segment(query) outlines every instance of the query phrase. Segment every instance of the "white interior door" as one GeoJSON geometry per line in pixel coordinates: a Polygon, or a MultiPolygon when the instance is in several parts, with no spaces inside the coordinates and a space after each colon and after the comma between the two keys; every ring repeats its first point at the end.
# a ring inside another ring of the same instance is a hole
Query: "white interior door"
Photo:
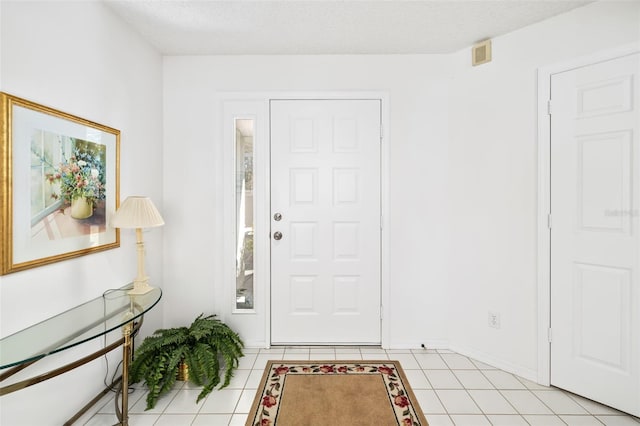
{"type": "Polygon", "coordinates": [[[551,78],[551,316],[551,384],[635,415],[640,415],[640,141],[640,53],[556,74],[551,78]]]}
{"type": "Polygon", "coordinates": [[[381,123],[381,100],[273,100],[271,106],[271,338],[272,344],[301,344],[380,343],[381,247],[380,159],[381,123]]]}

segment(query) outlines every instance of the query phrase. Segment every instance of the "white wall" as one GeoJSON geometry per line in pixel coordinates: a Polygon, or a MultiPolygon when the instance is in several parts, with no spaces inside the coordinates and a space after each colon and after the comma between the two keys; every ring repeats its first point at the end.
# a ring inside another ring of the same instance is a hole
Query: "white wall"
{"type": "Polygon", "coordinates": [[[455,72],[450,101],[449,179],[450,199],[449,220],[452,242],[449,257],[449,286],[451,293],[449,309],[451,347],[456,350],[535,379],[537,366],[536,208],[537,178],[536,116],[537,100],[537,68],[620,45],[640,41],[640,2],[599,2],[575,10],[493,40],[493,62],[477,67],[471,67],[469,48],[453,55],[455,72]],[[487,326],[488,310],[501,315],[501,328],[497,330],[487,326]]]}
{"type": "MultiPolygon", "coordinates": [[[[219,105],[212,102],[225,91],[385,91],[389,100],[389,235],[391,306],[387,307],[392,347],[447,344],[460,351],[530,377],[536,369],[536,69],[541,66],[640,39],[638,2],[603,2],[587,6],[494,40],[494,62],[480,67],[470,68],[468,49],[449,56],[307,56],[165,57],[163,65],[159,56],[98,2],[42,2],[0,2],[1,25],[0,90],[14,94],[122,130],[121,197],[136,193],[150,195],[163,213],[167,226],[146,233],[148,271],[156,285],[164,283],[164,311],[158,306],[144,325],[147,333],[163,322],[163,326],[184,325],[201,312],[217,312],[239,329],[247,342],[263,341],[265,328],[227,312],[231,302],[221,299],[235,283],[222,281],[222,147],[219,105]],[[502,329],[487,328],[487,310],[501,313],[502,329]],[[158,254],[164,247],[163,266],[158,254]]],[[[123,231],[122,248],[0,277],[0,335],[4,336],[126,282],[135,272],[134,236],[123,231]]],[[[95,362],[70,374],[0,398],[1,424],[60,424],[100,389],[104,368],[95,362]],[[32,412],[24,408],[36,399],[42,409],[32,412]]]]}
{"type": "MultiPolygon", "coordinates": [[[[180,287],[167,288],[167,302],[184,308],[175,311],[165,310],[165,325],[185,324],[200,312],[215,312],[239,330],[248,343],[265,342],[265,327],[253,318],[228,314],[230,301],[225,300],[224,286],[234,287],[234,282],[223,282],[223,266],[220,261],[223,230],[222,145],[220,123],[221,111],[215,101],[227,91],[255,92],[268,91],[382,91],[388,93],[390,104],[390,123],[387,129],[389,145],[390,211],[388,215],[390,266],[390,306],[386,306],[391,333],[389,346],[418,347],[422,342],[446,344],[447,328],[446,296],[447,194],[447,130],[449,64],[446,56],[272,56],[164,57],[165,156],[164,181],[167,220],[177,226],[165,232],[166,261],[164,274],[167,282],[180,282],[180,287]]],[[[258,315],[264,315],[264,298],[261,307],[258,315]]]]}
{"type": "Polygon", "coordinates": [[[638,2],[599,2],[495,39],[493,63],[471,68],[469,49],[446,56],[273,56],[165,57],[165,199],[172,201],[167,213],[179,226],[167,232],[165,275],[170,281],[180,281],[182,287],[167,289],[167,299],[189,308],[165,313],[166,325],[184,323],[200,311],[221,313],[250,343],[264,340],[263,319],[229,315],[229,293],[223,290],[234,283],[224,282],[221,244],[223,232],[222,142],[218,99],[228,92],[377,90],[388,92],[390,104],[389,165],[390,304],[387,308],[391,347],[445,345],[530,378],[536,378],[536,183],[536,70],[540,66],[639,39],[638,2]],[[487,327],[488,310],[501,314],[501,327],[498,331],[487,327]],[[190,168],[173,167],[176,160],[202,166],[190,168]]]}
{"type": "MultiPolygon", "coordinates": [[[[0,90],[48,106],[121,130],[121,198],[134,194],[150,195],[162,211],[162,141],[162,70],[161,57],[99,2],[13,2],[1,1],[0,6],[1,23],[0,44],[0,90]]],[[[135,234],[123,229],[119,248],[0,277],[0,336],[5,336],[100,295],[107,289],[124,285],[136,275],[135,234]]],[[[62,424],[102,389],[106,363],[99,359],[70,373],[0,398],[0,423],[4,425],[29,425],[62,424]]],[[[162,285],[161,266],[162,230],[153,230],[145,235],[147,246],[147,270],[155,285],[162,285]]],[[[60,365],[78,356],[98,349],[103,344],[102,340],[84,344],[80,350],[49,357],[26,371],[40,371],[46,366],[60,365]]],[[[160,326],[162,307],[158,306],[146,318],[144,330],[147,334],[160,326]]],[[[120,354],[117,349],[110,357],[112,370],[120,354]]]]}

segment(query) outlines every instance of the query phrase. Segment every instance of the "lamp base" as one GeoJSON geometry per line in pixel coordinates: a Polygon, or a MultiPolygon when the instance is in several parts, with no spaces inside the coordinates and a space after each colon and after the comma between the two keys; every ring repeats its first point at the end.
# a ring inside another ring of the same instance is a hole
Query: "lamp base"
{"type": "Polygon", "coordinates": [[[149,277],[146,277],[142,280],[137,280],[139,279],[134,280],[134,285],[132,289],[128,292],[128,294],[133,295],[140,295],[145,294],[151,291],[155,287],[149,286],[148,281],[149,277]]]}

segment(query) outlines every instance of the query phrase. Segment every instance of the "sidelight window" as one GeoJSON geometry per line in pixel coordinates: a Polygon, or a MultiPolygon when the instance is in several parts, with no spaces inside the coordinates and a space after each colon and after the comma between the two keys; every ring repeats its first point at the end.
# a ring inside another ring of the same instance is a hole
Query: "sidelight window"
{"type": "Polygon", "coordinates": [[[254,309],[254,185],[254,119],[235,119],[235,174],[236,248],[236,309],[254,309]]]}

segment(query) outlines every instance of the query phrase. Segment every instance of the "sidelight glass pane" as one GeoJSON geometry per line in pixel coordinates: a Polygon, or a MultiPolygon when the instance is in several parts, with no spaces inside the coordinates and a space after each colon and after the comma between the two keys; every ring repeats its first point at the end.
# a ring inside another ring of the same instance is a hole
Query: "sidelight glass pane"
{"type": "Polygon", "coordinates": [[[235,119],[235,166],[236,220],[236,309],[254,309],[254,249],[253,184],[254,169],[253,162],[254,154],[253,150],[254,128],[254,119],[235,119]]]}

